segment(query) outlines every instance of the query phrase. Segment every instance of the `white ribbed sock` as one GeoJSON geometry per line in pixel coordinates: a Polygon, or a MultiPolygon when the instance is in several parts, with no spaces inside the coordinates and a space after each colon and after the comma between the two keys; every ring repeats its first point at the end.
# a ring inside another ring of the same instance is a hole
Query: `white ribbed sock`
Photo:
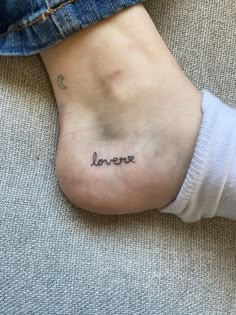
{"type": "Polygon", "coordinates": [[[203,89],[203,96],[202,107],[203,117],[192,160],[183,184],[176,199],[167,206],[159,210],[164,213],[171,213],[176,215],[185,222],[192,222],[200,220],[202,218],[207,218],[219,216],[231,219],[236,219],[236,109],[233,108],[223,103],[216,97],[207,91],[203,89]]]}

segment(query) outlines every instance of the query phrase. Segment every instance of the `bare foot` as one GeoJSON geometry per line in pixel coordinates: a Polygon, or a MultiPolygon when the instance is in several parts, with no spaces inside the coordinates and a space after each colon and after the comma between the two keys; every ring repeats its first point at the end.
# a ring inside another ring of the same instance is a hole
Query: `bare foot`
{"type": "Polygon", "coordinates": [[[45,51],[41,55],[46,66],[55,92],[60,116],[60,135],[57,156],[56,171],[61,188],[71,202],[84,209],[103,214],[119,214],[143,211],[148,209],[164,207],[174,200],[182,185],[193,154],[202,118],[201,107],[201,94],[184,75],[165,45],[146,11],[142,5],[137,5],[74,35],[58,45],[45,51]]]}

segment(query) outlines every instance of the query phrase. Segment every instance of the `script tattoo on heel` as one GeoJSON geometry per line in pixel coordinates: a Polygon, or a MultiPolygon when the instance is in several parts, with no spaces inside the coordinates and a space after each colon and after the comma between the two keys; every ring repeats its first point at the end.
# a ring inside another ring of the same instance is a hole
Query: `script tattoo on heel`
{"type": "Polygon", "coordinates": [[[121,165],[123,162],[123,164],[136,163],[135,160],[135,156],[119,157],[115,157],[111,159],[107,160],[108,159],[98,159],[98,155],[97,152],[94,152],[92,159],[93,161],[91,165],[91,167],[93,166],[100,167],[104,165],[108,165],[109,166],[113,164],[114,165],[121,165]]]}

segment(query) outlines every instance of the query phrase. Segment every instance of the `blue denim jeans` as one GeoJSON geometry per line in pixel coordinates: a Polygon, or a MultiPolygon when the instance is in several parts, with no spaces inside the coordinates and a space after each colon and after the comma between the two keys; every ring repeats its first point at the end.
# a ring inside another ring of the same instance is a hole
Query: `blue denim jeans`
{"type": "Polygon", "coordinates": [[[53,46],[74,33],[110,16],[124,9],[143,1],[141,0],[0,0],[0,55],[29,55],[37,53],[46,48],[53,46]]]}

